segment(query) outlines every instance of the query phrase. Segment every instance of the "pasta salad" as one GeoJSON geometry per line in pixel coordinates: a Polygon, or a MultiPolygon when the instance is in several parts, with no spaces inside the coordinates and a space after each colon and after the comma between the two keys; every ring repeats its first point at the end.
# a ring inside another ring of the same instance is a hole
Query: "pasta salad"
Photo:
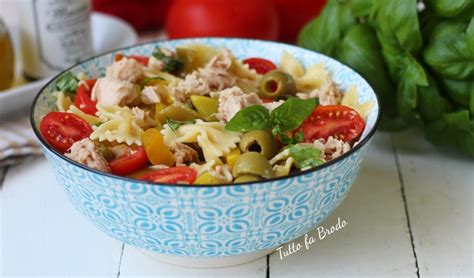
{"type": "Polygon", "coordinates": [[[365,119],[373,106],[372,102],[359,103],[357,90],[353,85],[344,93],[321,63],[306,68],[290,53],[284,52],[278,65],[261,57],[250,57],[244,60],[238,59],[228,48],[216,49],[205,45],[193,44],[178,47],[174,50],[156,47],[150,56],[116,54],[114,61],[107,67],[105,76],[88,76],[66,72],[56,82],[57,110],[44,116],[40,125],[41,135],[54,149],[77,162],[103,172],[159,183],[202,184],[224,184],[256,181],[286,176],[293,172],[309,169],[336,158],[348,151],[357,143],[365,127],[365,119]]]}

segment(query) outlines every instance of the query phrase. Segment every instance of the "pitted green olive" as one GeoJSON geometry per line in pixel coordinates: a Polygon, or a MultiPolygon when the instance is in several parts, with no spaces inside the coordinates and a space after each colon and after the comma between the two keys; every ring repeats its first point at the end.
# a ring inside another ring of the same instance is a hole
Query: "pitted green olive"
{"type": "Polygon", "coordinates": [[[260,82],[259,91],[258,93],[260,97],[273,99],[279,97],[286,95],[291,95],[296,93],[296,85],[294,80],[292,76],[279,70],[275,70],[268,73],[263,76],[260,82]]]}
{"type": "Polygon", "coordinates": [[[257,152],[261,154],[268,159],[270,159],[276,155],[278,151],[278,147],[270,132],[262,130],[254,130],[248,132],[243,135],[239,144],[240,149],[243,153],[252,151],[257,152]]]}
{"type": "Polygon", "coordinates": [[[271,165],[266,157],[259,153],[255,152],[248,152],[241,155],[237,160],[234,165],[232,173],[234,177],[238,177],[244,175],[253,175],[265,178],[270,178],[274,177],[274,173],[271,165]]]}
{"type": "Polygon", "coordinates": [[[243,175],[238,177],[233,181],[236,183],[249,182],[258,181],[262,179],[258,177],[253,175],[243,175]]]}

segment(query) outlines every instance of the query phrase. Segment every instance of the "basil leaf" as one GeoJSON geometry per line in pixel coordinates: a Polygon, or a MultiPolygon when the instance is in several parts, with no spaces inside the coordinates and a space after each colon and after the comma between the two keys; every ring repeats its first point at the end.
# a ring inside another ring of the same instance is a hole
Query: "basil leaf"
{"type": "Polygon", "coordinates": [[[245,108],[241,110],[226,124],[225,129],[231,131],[242,132],[246,132],[252,130],[267,130],[271,128],[270,115],[268,110],[264,107],[260,105],[252,105],[245,108]]]}
{"type": "Polygon", "coordinates": [[[142,88],[144,86],[149,82],[155,80],[162,80],[164,81],[165,79],[161,77],[157,76],[158,77],[146,77],[141,83],[142,88]]]}
{"type": "Polygon", "coordinates": [[[452,18],[455,17],[459,18],[459,15],[466,15],[470,14],[471,16],[474,9],[474,2],[471,0],[429,0],[424,2],[428,10],[432,11],[438,15],[442,17],[448,17],[452,18]]]}
{"type": "Polygon", "coordinates": [[[295,160],[295,166],[300,169],[307,167],[313,167],[324,163],[324,161],[321,157],[321,151],[313,146],[309,145],[308,146],[302,145],[293,145],[289,147],[289,153],[291,157],[295,160]]]}
{"type": "Polygon", "coordinates": [[[299,35],[298,44],[303,47],[331,56],[333,56],[337,45],[340,41],[346,29],[356,21],[351,11],[351,8],[348,3],[337,1],[329,1],[318,17],[305,25],[299,35]]]}
{"type": "Polygon", "coordinates": [[[75,93],[78,86],[78,84],[79,80],[69,71],[59,77],[55,85],[56,89],[60,91],[67,92],[75,93]]]}
{"type": "Polygon", "coordinates": [[[176,134],[176,132],[179,128],[180,126],[188,124],[193,124],[197,121],[194,120],[190,121],[178,121],[170,119],[166,119],[166,123],[175,134],[176,134]]]}
{"type": "Polygon", "coordinates": [[[429,78],[429,86],[420,86],[418,89],[418,107],[417,109],[420,113],[424,120],[429,121],[433,121],[442,118],[445,113],[447,109],[446,100],[442,97],[434,80],[430,75],[429,78]]]}
{"type": "Polygon", "coordinates": [[[381,46],[376,37],[375,31],[367,24],[356,24],[349,28],[338,48],[337,58],[342,62],[354,69],[365,78],[374,89],[376,93],[380,98],[385,115],[394,116],[397,114],[395,105],[395,93],[394,88],[395,86],[391,80],[383,59],[381,51],[381,46]]]}
{"type": "Polygon", "coordinates": [[[443,77],[458,80],[465,80],[469,78],[474,78],[474,37],[474,19],[472,19],[470,25],[466,23],[454,21],[448,21],[442,22],[436,26],[431,35],[429,43],[425,48],[423,54],[425,62],[435,71],[442,75],[443,77]]]}
{"type": "Polygon", "coordinates": [[[271,122],[274,127],[278,127],[279,131],[283,132],[292,130],[300,126],[305,119],[309,117],[314,110],[318,103],[317,99],[312,99],[304,100],[297,98],[290,98],[271,112],[271,122]]]}
{"type": "Polygon", "coordinates": [[[175,72],[180,70],[184,65],[183,61],[181,59],[168,56],[163,53],[159,47],[156,47],[153,52],[152,55],[153,56],[157,59],[161,61],[165,64],[165,71],[170,72],[175,72]]]}

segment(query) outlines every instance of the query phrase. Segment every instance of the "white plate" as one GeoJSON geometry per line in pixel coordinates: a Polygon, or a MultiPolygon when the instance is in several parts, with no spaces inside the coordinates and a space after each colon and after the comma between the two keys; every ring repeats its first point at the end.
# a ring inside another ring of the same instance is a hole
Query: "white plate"
{"type": "MultiPolygon", "coordinates": [[[[134,29],[128,23],[118,18],[104,14],[94,12],[91,17],[93,44],[94,51],[96,55],[115,49],[136,44],[138,36],[134,29]]],[[[0,120],[15,116],[25,115],[29,112],[31,103],[38,91],[51,79],[47,78],[0,92],[0,120]]]]}

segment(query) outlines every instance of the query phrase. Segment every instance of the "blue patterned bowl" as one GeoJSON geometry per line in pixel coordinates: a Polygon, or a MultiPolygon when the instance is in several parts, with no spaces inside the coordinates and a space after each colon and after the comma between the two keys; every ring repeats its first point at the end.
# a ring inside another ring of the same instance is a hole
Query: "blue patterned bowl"
{"type": "Polygon", "coordinates": [[[208,259],[222,265],[240,263],[263,255],[313,229],[335,210],[344,199],[350,187],[357,177],[372,136],[376,130],[379,114],[377,98],[370,86],[354,71],[329,57],[293,46],[278,43],[254,40],[205,38],[201,39],[162,41],[123,49],[93,58],[69,69],[75,74],[81,71],[92,77],[104,75],[106,66],[112,63],[116,52],[150,55],[156,45],[172,48],[187,43],[201,43],[217,47],[229,47],[239,58],[254,57],[263,57],[278,63],[284,50],[290,52],[307,66],[320,62],[324,63],[337,83],[345,90],[351,85],[357,86],[361,101],[373,100],[376,104],[368,117],[366,128],[359,144],[346,154],[321,166],[286,177],[272,180],[244,184],[207,186],[159,185],[115,176],[92,170],[69,159],[54,150],[41,138],[38,128],[41,118],[55,108],[54,88],[55,78],[41,90],[34,102],[32,112],[32,125],[42,145],[43,150],[55,173],[57,180],[74,206],[103,232],[124,243],[147,250],[156,255],[165,255],[169,258],[176,258],[189,266],[194,264],[182,259],[208,259]]]}

